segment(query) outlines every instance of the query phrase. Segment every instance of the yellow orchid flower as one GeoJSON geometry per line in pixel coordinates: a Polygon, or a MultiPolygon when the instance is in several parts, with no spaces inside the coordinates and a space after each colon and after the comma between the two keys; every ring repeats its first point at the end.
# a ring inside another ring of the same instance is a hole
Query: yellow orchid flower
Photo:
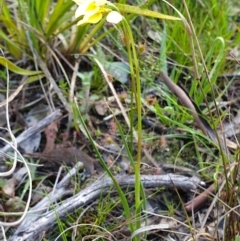
{"type": "Polygon", "coordinates": [[[116,11],[112,11],[108,6],[114,5],[112,3],[106,0],[73,0],[78,6],[75,15],[76,18],[83,16],[83,18],[76,24],[78,25],[82,25],[88,23],[95,23],[99,22],[102,18],[104,13],[105,14],[109,14],[107,16],[107,20],[108,22],[116,24],[120,22],[123,18],[121,14],[116,11]]]}

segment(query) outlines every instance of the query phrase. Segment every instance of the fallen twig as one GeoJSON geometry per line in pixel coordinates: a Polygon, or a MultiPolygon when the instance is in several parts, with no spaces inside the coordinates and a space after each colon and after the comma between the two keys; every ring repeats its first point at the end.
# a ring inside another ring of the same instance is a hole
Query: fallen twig
{"type": "MultiPolygon", "coordinates": [[[[214,184],[211,185],[205,190],[192,200],[185,204],[185,208],[188,213],[193,212],[191,211],[195,212],[201,208],[202,206],[206,204],[206,202],[210,197],[210,195],[214,195],[216,192],[216,184],[212,183],[214,184]]],[[[218,187],[221,183],[222,181],[220,178],[218,181],[218,187]]]]}
{"type": "MultiPolygon", "coordinates": [[[[60,109],[56,110],[40,121],[35,125],[29,128],[24,131],[16,138],[17,144],[22,143],[20,142],[24,141],[33,135],[39,132],[43,131],[44,128],[54,121],[60,118],[61,116],[62,115],[60,109]]],[[[3,157],[4,153],[5,153],[11,149],[11,146],[7,144],[7,145],[0,149],[0,159],[3,157]]]]}
{"type": "MultiPolygon", "coordinates": [[[[100,195],[104,195],[105,193],[109,193],[109,189],[113,186],[113,182],[110,178],[106,177],[95,182],[91,185],[80,192],[76,195],[64,201],[52,211],[45,214],[40,218],[34,222],[28,222],[28,225],[24,225],[18,228],[14,235],[8,241],[20,241],[28,240],[26,241],[36,240],[39,235],[48,230],[55,224],[57,219],[62,219],[66,217],[66,216],[87,204],[97,199],[100,195]]],[[[171,174],[167,175],[141,175],[141,182],[144,187],[158,187],[163,186],[167,188],[174,188],[181,189],[186,191],[195,190],[200,183],[200,179],[196,177],[189,178],[184,176],[178,175],[171,174]]],[[[135,180],[134,176],[125,176],[117,176],[115,177],[117,181],[122,188],[130,188],[135,186],[135,180]]],[[[51,198],[55,198],[52,195],[51,198]]]]}

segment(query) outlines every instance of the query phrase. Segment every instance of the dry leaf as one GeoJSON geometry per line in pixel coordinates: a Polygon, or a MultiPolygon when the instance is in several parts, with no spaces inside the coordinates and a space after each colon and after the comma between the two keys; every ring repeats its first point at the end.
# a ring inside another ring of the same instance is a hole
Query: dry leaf
{"type": "Polygon", "coordinates": [[[45,147],[43,151],[44,154],[48,154],[49,153],[53,150],[55,149],[55,143],[56,135],[58,131],[58,127],[57,125],[58,121],[55,121],[50,124],[50,125],[46,127],[44,132],[46,137],[46,143],[45,147]]]}
{"type": "Polygon", "coordinates": [[[16,179],[12,178],[8,179],[10,180],[7,180],[6,184],[3,186],[2,190],[4,193],[5,194],[11,197],[14,197],[15,195],[15,186],[17,183],[16,179]]]}
{"type": "Polygon", "coordinates": [[[9,179],[3,187],[2,190],[5,194],[11,197],[14,197],[15,195],[15,186],[22,180],[23,176],[27,173],[27,169],[24,167],[22,168],[21,168],[16,172],[13,174],[12,178],[9,179]]]}
{"type": "Polygon", "coordinates": [[[118,131],[117,126],[117,125],[114,118],[113,118],[109,121],[108,126],[109,124],[109,132],[111,133],[111,137],[112,136],[116,135],[118,131]]]}
{"type": "MultiPolygon", "coordinates": [[[[47,116],[47,112],[49,111],[49,107],[43,104],[40,104],[36,106],[29,111],[25,119],[26,126],[29,128],[35,125],[41,120],[47,116]]],[[[19,146],[23,149],[24,153],[31,153],[36,152],[39,147],[41,139],[41,134],[40,132],[33,135],[27,139],[25,141],[21,142],[19,146]]]]}
{"type": "Polygon", "coordinates": [[[94,165],[97,162],[93,159],[87,154],[86,153],[75,148],[60,148],[58,149],[54,149],[52,150],[48,153],[33,153],[26,156],[28,156],[34,158],[38,158],[46,163],[48,162],[53,163],[59,165],[65,164],[70,165],[74,165],[78,161],[82,162],[84,165],[86,170],[89,174],[93,174],[94,172],[94,165]]]}
{"type": "Polygon", "coordinates": [[[108,107],[105,102],[106,101],[99,101],[95,103],[95,109],[98,115],[99,114],[100,116],[104,116],[106,113],[108,109],[108,107]]]}

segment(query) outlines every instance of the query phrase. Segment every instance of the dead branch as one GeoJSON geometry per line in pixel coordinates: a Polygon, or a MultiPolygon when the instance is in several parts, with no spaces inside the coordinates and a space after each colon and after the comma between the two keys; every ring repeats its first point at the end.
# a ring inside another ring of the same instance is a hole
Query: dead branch
{"type": "MultiPolygon", "coordinates": [[[[98,180],[74,196],[64,200],[61,204],[56,206],[53,211],[50,211],[44,214],[39,218],[35,221],[25,223],[25,225],[21,225],[16,231],[14,235],[8,240],[12,241],[20,241],[28,240],[26,241],[36,240],[39,235],[48,230],[56,223],[57,215],[59,219],[64,219],[66,216],[91,202],[95,201],[101,195],[107,194],[113,186],[113,182],[110,178],[106,177],[106,178],[98,180]]],[[[189,178],[184,176],[178,175],[170,174],[168,175],[142,175],[141,178],[142,183],[145,188],[156,187],[176,188],[187,191],[195,190],[200,183],[200,179],[196,177],[189,178]]],[[[134,176],[129,176],[126,175],[122,176],[115,176],[116,180],[123,189],[129,188],[133,188],[135,184],[135,180],[134,176]]],[[[55,200],[54,195],[50,196],[52,200],[55,200]]],[[[47,205],[45,208],[48,209],[47,205]]],[[[32,213],[33,217],[35,215],[32,213]]]]}
{"type": "MultiPolygon", "coordinates": [[[[61,116],[62,115],[60,109],[56,110],[40,121],[35,125],[29,128],[24,131],[16,138],[17,144],[18,144],[27,139],[33,135],[44,130],[44,128],[54,121],[60,118],[61,116]]],[[[4,154],[5,153],[11,149],[11,146],[7,144],[2,148],[0,150],[0,160],[4,154]]]]}

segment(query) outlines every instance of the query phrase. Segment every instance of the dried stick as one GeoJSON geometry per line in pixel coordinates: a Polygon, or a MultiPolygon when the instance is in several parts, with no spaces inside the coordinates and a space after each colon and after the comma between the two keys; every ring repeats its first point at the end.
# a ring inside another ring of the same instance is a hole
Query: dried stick
{"type": "MultiPolygon", "coordinates": [[[[35,125],[29,128],[24,131],[16,138],[17,144],[18,144],[27,139],[33,135],[39,132],[40,132],[47,126],[54,121],[60,118],[62,115],[59,109],[57,110],[56,110],[40,121],[35,125]]],[[[11,149],[11,146],[7,144],[2,148],[0,150],[0,159],[3,157],[4,153],[5,153],[11,149]]]]}
{"type": "MultiPolygon", "coordinates": [[[[13,236],[8,241],[20,241],[28,240],[26,241],[36,240],[39,235],[48,230],[56,223],[56,219],[62,219],[66,217],[66,216],[87,204],[97,199],[102,195],[109,193],[109,189],[114,186],[111,178],[106,177],[106,178],[98,180],[91,185],[80,192],[74,196],[64,201],[52,211],[45,214],[40,218],[34,222],[29,223],[25,226],[19,227],[13,236]]],[[[174,188],[181,189],[187,191],[195,190],[200,183],[200,179],[196,177],[189,178],[184,176],[178,175],[171,174],[167,175],[158,175],[154,176],[150,175],[141,175],[141,181],[144,187],[148,188],[151,187],[159,187],[163,186],[167,188],[174,188]]],[[[116,179],[122,188],[133,188],[135,184],[135,176],[123,176],[116,176],[116,179]]]]}

